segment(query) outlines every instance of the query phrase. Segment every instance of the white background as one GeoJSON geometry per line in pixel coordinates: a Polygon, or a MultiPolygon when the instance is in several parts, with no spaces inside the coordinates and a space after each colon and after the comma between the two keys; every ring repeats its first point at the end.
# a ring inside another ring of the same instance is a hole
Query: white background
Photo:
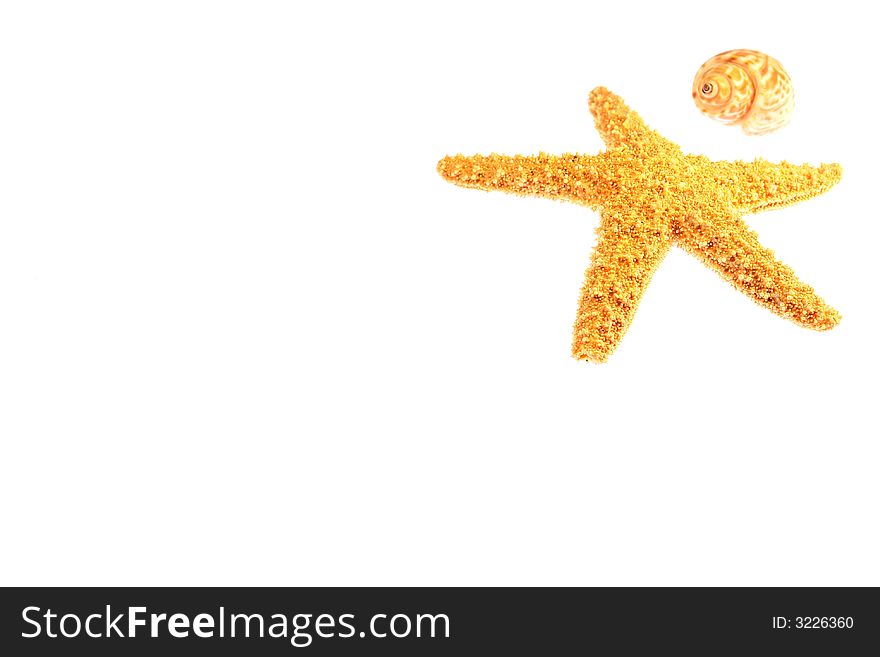
{"type": "Polygon", "coordinates": [[[0,11],[0,435],[2,442],[0,581],[5,584],[497,585],[880,585],[877,436],[878,210],[876,47],[869,3],[647,4],[579,3],[7,2],[0,11]],[[673,250],[657,273],[625,340],[606,366],[576,362],[569,357],[570,331],[599,216],[583,207],[455,188],[436,175],[435,162],[446,153],[599,151],[603,147],[587,109],[588,91],[607,85],[684,150],[713,157],[843,163],[844,181],[820,199],[747,219],[768,246],[845,316],[833,332],[813,333],[768,313],[681,251],[673,250]],[[788,67],[799,99],[792,125],[775,135],[755,139],[699,115],[690,96],[692,76],[707,57],[731,48],[764,49],[788,67]]]}

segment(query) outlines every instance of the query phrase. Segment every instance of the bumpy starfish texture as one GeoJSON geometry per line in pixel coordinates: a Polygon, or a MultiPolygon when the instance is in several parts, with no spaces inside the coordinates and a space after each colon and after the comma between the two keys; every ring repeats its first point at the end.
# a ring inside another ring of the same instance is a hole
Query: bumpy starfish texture
{"type": "Polygon", "coordinates": [[[825,192],[840,180],[842,172],[839,164],[824,164],[816,167],[786,163],[712,161],[702,156],[690,155],[646,126],[640,116],[604,87],[593,89],[588,104],[607,149],[598,155],[567,154],[446,156],[438,164],[438,172],[447,180],[460,186],[571,201],[601,211],[598,239],[582,289],[574,329],[572,353],[575,358],[604,363],[622,339],[653,274],[673,244],[696,256],[739,290],[777,314],[814,330],[827,330],[837,325],[841,316],[760,243],[741,215],[786,206],[825,192]]]}

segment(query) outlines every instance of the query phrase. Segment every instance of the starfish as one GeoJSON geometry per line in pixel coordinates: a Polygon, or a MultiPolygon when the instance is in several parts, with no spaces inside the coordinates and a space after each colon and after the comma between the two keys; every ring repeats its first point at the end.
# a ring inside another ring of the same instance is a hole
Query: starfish
{"type": "Polygon", "coordinates": [[[787,266],[778,261],[742,219],[743,215],[787,206],[825,192],[840,180],[842,171],[838,163],[815,166],[768,162],[714,161],[702,156],[682,153],[680,147],[653,130],[617,96],[600,86],[591,92],[588,105],[607,150],[597,155],[569,154],[447,156],[438,162],[438,171],[447,181],[465,187],[544,197],[577,203],[600,211],[599,237],[582,287],[574,328],[572,355],[578,359],[604,363],[627,331],[653,274],[674,244],[689,252],[759,304],[804,327],[822,331],[835,327],[841,315],[827,304],[787,266]]]}

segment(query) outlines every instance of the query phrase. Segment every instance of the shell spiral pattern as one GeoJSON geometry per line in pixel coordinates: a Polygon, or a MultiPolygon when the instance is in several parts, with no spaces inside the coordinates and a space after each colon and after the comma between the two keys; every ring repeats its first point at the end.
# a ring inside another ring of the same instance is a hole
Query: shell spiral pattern
{"type": "Polygon", "coordinates": [[[794,105],[794,97],[791,79],[778,61],[766,54],[752,50],[731,50],[712,57],[699,70],[694,79],[692,94],[697,107],[706,115],[723,123],[740,126],[747,135],[759,135],[769,133],[789,123],[794,105]]]}

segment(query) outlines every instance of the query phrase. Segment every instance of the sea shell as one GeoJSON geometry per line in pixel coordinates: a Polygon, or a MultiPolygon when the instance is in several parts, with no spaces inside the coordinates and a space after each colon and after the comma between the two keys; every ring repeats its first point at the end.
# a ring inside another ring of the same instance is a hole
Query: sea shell
{"type": "Polygon", "coordinates": [[[709,117],[727,124],[740,125],[745,133],[751,135],[765,134],[784,126],[789,122],[794,105],[793,87],[789,76],[777,60],[763,53],[752,50],[731,50],[712,57],[697,72],[693,85],[693,98],[698,108],[709,117]]]}

